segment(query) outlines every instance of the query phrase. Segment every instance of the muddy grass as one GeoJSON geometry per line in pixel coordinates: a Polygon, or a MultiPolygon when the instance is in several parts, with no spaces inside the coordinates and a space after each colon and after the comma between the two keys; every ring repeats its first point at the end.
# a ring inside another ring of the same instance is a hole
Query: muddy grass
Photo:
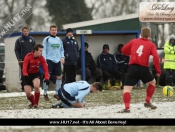
{"type": "MultiPolygon", "coordinates": [[[[122,95],[122,90],[112,91],[114,90],[106,90],[95,94],[89,94],[89,95],[85,97],[86,106],[92,106],[90,107],[99,106],[109,105],[118,104],[123,104],[122,95]]],[[[22,109],[26,108],[29,103],[25,96],[22,96],[18,97],[3,97],[0,99],[0,103],[1,105],[0,110],[9,110],[18,109],[22,109]]],[[[131,96],[132,98],[131,103],[139,103],[144,102],[146,93],[146,89],[144,88],[136,88],[132,90],[131,96]]],[[[171,102],[175,100],[173,96],[171,97],[167,97],[162,94],[162,88],[157,88],[154,95],[152,99],[152,102],[171,102]]],[[[56,101],[56,99],[52,97],[54,96],[51,94],[49,96],[51,99],[52,103],[48,102],[45,101],[42,95],[41,94],[39,105],[40,108],[45,109],[49,109],[53,102],[54,104],[56,101]]]]}

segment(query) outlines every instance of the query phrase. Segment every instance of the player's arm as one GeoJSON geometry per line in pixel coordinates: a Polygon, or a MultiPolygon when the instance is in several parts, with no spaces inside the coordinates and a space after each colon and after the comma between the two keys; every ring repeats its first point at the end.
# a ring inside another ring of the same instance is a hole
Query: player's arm
{"type": "Polygon", "coordinates": [[[170,46],[169,47],[169,43],[168,40],[165,44],[164,49],[164,53],[169,54],[175,54],[175,48],[170,46]]]}
{"type": "Polygon", "coordinates": [[[43,41],[42,45],[44,46],[43,50],[42,55],[45,59],[46,61],[46,57],[47,45],[47,40],[46,42],[47,38],[46,37],[43,41]]]}
{"type": "Polygon", "coordinates": [[[122,47],[121,51],[124,55],[128,56],[131,55],[131,50],[132,44],[134,40],[132,40],[125,45],[123,46],[125,47],[122,47]]]}
{"type": "Polygon", "coordinates": [[[60,43],[61,46],[60,49],[61,58],[65,59],[63,58],[65,58],[64,53],[63,43],[61,39],[60,40],[61,45],[60,43]]]}
{"type": "Polygon", "coordinates": [[[30,60],[30,58],[26,55],[24,59],[23,68],[22,70],[23,76],[28,76],[27,70],[30,60]]]}
{"type": "Polygon", "coordinates": [[[65,61],[64,50],[63,43],[61,39],[60,40],[60,50],[61,60],[60,60],[63,65],[65,61]]]}
{"type": "Polygon", "coordinates": [[[153,57],[153,65],[155,66],[156,72],[156,73],[161,74],[160,64],[159,59],[158,52],[157,54],[156,46],[153,44],[151,52],[151,54],[153,57]]]}
{"type": "Polygon", "coordinates": [[[87,94],[89,94],[89,87],[88,89],[89,85],[86,90],[80,90],[79,89],[78,94],[79,95],[75,96],[75,98],[77,101],[78,102],[82,102],[82,101],[87,94]]]}
{"type": "Polygon", "coordinates": [[[49,80],[49,78],[48,67],[44,58],[45,57],[41,57],[41,64],[44,71],[44,76],[45,80],[49,80]]]}

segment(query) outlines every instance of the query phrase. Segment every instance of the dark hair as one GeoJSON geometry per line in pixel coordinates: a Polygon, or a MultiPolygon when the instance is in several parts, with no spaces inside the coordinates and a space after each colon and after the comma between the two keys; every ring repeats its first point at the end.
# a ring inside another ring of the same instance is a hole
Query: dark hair
{"type": "Polygon", "coordinates": [[[85,47],[89,47],[89,45],[86,41],[85,43],[85,47]]]}
{"type": "Polygon", "coordinates": [[[36,49],[37,52],[39,49],[39,48],[43,48],[44,46],[40,44],[36,44],[33,48],[33,53],[36,49]]]}
{"type": "Polygon", "coordinates": [[[51,31],[51,28],[57,28],[57,26],[55,25],[51,25],[50,28],[51,31]]]}
{"type": "Polygon", "coordinates": [[[25,27],[22,28],[22,31],[25,29],[29,30],[29,28],[25,26],[25,27]]]}
{"type": "Polygon", "coordinates": [[[124,45],[123,44],[119,44],[118,47],[118,51],[121,52],[121,50],[124,45]]]}
{"type": "Polygon", "coordinates": [[[91,85],[97,89],[97,90],[102,91],[102,86],[100,82],[95,82],[91,85]]]}
{"type": "Polygon", "coordinates": [[[70,32],[72,32],[73,34],[73,32],[72,28],[68,28],[66,31],[66,34],[70,32]]]}

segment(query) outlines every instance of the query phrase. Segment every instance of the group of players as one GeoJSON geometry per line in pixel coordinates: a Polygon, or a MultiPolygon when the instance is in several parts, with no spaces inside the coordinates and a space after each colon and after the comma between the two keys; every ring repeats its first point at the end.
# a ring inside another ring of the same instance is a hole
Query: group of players
{"type": "MultiPolygon", "coordinates": [[[[30,31],[25,26],[22,30],[22,36],[16,41],[15,48],[15,52],[21,68],[22,70],[24,90],[26,94],[27,98],[31,103],[28,107],[31,108],[38,108],[38,104],[40,96],[40,89],[39,91],[40,83],[40,72],[39,72],[41,65],[44,72],[44,82],[43,86],[44,90],[44,95],[47,96],[47,91],[49,84],[49,80],[53,81],[55,85],[55,93],[54,97],[58,100],[60,100],[60,107],[67,108],[81,108],[85,107],[84,97],[89,93],[95,93],[102,90],[102,85],[98,82],[94,82],[92,85],[85,81],[80,81],[69,83],[62,85],[62,77],[61,64],[64,65],[65,61],[64,50],[62,40],[57,36],[57,27],[53,24],[50,28],[50,35],[45,38],[43,42],[43,45],[39,44],[34,44],[33,51],[32,51],[22,58],[21,54],[28,51],[22,48],[23,43],[27,40],[32,43],[33,42],[35,43],[33,38],[24,34],[30,31]],[[34,96],[31,92],[34,87],[34,96]]],[[[123,100],[126,107],[117,113],[130,113],[130,105],[131,97],[130,93],[134,85],[140,80],[144,83],[147,83],[148,85],[146,92],[146,97],[145,101],[144,106],[153,109],[158,108],[152,104],[151,104],[150,100],[154,94],[156,82],[151,73],[149,72],[148,65],[149,56],[152,55],[154,58],[153,62],[157,73],[156,75],[160,76],[161,72],[159,64],[159,59],[156,48],[155,44],[150,41],[151,31],[149,28],[142,28],[141,33],[141,38],[134,39],[127,43],[121,50],[124,55],[130,56],[130,60],[128,69],[125,80],[123,92],[123,100]]],[[[33,46],[29,44],[25,43],[31,46],[33,46]]],[[[58,103],[55,104],[58,105],[58,103]]]]}

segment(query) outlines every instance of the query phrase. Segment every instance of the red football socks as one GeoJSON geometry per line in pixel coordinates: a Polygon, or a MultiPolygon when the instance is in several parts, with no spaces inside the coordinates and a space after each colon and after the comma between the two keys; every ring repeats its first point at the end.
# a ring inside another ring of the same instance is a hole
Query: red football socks
{"type": "Polygon", "coordinates": [[[125,92],[123,95],[123,99],[125,106],[126,111],[127,110],[130,109],[130,105],[131,97],[129,92],[125,92]]]}
{"type": "Polygon", "coordinates": [[[39,106],[38,105],[38,104],[40,96],[40,92],[37,93],[37,92],[34,93],[35,99],[35,105],[39,106]]]}
{"type": "Polygon", "coordinates": [[[35,99],[32,93],[31,95],[28,99],[31,103],[33,106],[35,103],[35,99]]]}
{"type": "Polygon", "coordinates": [[[146,97],[145,101],[148,103],[150,103],[150,99],[151,99],[153,95],[155,90],[155,86],[151,85],[149,85],[146,91],[147,95],[146,93],[146,97]]]}

